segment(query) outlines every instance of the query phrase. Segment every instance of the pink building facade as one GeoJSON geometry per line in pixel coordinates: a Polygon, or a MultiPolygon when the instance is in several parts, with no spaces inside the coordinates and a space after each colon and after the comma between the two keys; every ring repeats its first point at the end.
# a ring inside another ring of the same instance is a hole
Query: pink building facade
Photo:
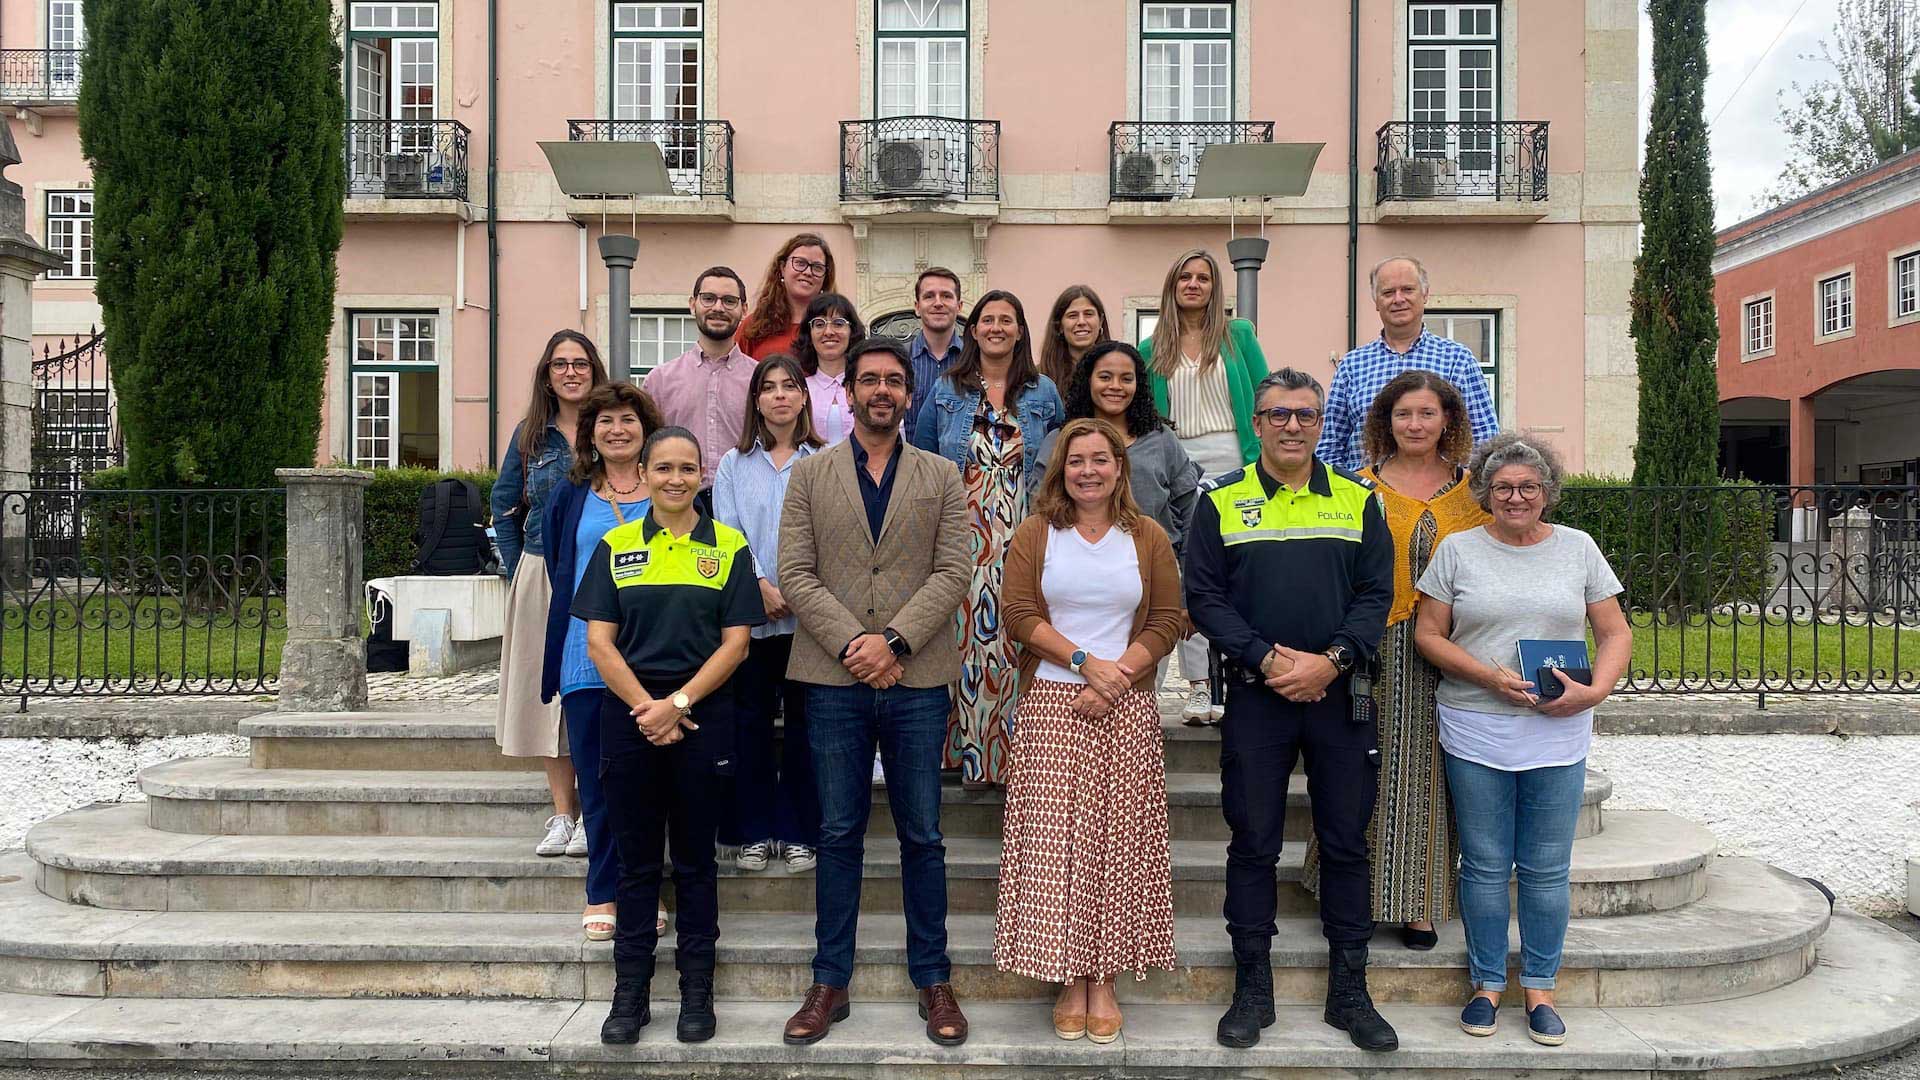
{"type": "MultiPolygon", "coordinates": [[[[1412,253],[1431,271],[1430,327],[1473,346],[1494,385],[1503,425],[1541,432],[1588,472],[1629,469],[1637,387],[1626,306],[1636,240],[1636,9],[1632,0],[1496,0],[1467,3],[1356,0],[1358,9],[1296,0],[1013,2],[1009,0],[580,0],[536,4],[502,0],[336,0],[347,78],[349,192],[320,460],[474,468],[494,461],[525,404],[539,347],[561,326],[609,339],[608,285],[594,243],[606,228],[640,237],[633,287],[635,364],[644,367],[682,351],[692,339],[686,303],[695,271],[728,263],[756,287],[776,246],[793,231],[818,231],[832,243],[843,292],[894,333],[910,329],[912,279],[928,264],[959,270],[965,294],[1011,288],[1039,321],[1066,284],[1089,283],[1105,300],[1116,337],[1139,338],[1152,325],[1169,260],[1190,246],[1224,252],[1232,206],[1188,195],[1201,148],[1222,141],[1324,142],[1306,194],[1269,203],[1258,309],[1268,359],[1327,374],[1351,342],[1378,333],[1365,276],[1380,257],[1412,253]],[[562,194],[540,142],[645,139],[660,143],[680,195],[584,200],[562,194]]],[[[30,230],[70,259],[68,271],[35,287],[35,337],[72,340],[100,322],[92,285],[89,179],[73,118],[85,0],[27,0],[0,8],[0,94],[22,151],[30,230]]],[[[1240,204],[1239,228],[1258,227],[1257,207],[1240,204]]]]}

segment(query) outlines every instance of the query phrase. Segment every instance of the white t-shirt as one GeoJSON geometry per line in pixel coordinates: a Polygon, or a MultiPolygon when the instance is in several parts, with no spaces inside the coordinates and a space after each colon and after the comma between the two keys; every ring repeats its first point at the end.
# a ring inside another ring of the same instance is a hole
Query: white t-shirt
{"type": "MultiPolygon", "coordinates": [[[[1130,644],[1133,619],[1143,594],[1134,538],[1117,527],[1111,527],[1097,543],[1089,543],[1074,527],[1049,531],[1041,578],[1041,591],[1049,610],[1048,622],[1056,631],[1095,658],[1116,661],[1130,644]]],[[[1083,685],[1086,679],[1064,667],[1042,659],[1036,671],[1036,678],[1083,685]]]]}

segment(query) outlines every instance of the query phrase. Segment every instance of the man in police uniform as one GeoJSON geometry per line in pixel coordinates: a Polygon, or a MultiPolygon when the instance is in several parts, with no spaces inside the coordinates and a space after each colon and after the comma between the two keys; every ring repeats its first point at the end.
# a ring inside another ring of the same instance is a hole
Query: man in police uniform
{"type": "Polygon", "coordinates": [[[1331,956],[1324,1019],[1366,1050],[1397,1049],[1396,1033],[1373,1007],[1366,985],[1367,942],[1373,930],[1366,832],[1375,800],[1378,762],[1374,721],[1353,716],[1351,680],[1373,660],[1392,600],[1393,546],[1381,507],[1366,481],[1320,462],[1313,454],[1325,406],[1322,387],[1312,376],[1288,367],[1271,374],[1256,387],[1254,424],[1262,449],[1256,463],[1212,481],[1198,501],[1186,544],[1186,596],[1191,619],[1224,658],[1227,689],[1221,755],[1224,813],[1230,828],[1224,911],[1237,965],[1233,1003],[1218,1025],[1217,1038],[1226,1047],[1249,1048],[1275,1020],[1269,952],[1276,914],[1275,868],[1282,843],[1288,780],[1298,757],[1305,757],[1313,821],[1321,852],[1321,916],[1331,956]]]}

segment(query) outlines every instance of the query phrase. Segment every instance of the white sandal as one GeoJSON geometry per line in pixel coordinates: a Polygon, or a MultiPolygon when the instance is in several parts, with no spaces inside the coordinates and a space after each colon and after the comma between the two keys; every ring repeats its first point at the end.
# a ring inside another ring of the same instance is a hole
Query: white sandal
{"type": "Polygon", "coordinates": [[[617,923],[615,914],[610,912],[583,913],[582,922],[583,930],[587,939],[593,941],[605,941],[614,938],[617,923]]]}
{"type": "Polygon", "coordinates": [[[664,934],[668,926],[668,913],[666,907],[662,906],[658,908],[656,923],[656,934],[664,934]]]}

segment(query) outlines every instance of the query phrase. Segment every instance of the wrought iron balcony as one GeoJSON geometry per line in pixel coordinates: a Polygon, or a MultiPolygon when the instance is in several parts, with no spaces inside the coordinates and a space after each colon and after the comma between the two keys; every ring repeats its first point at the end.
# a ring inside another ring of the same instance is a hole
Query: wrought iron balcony
{"type": "Polygon", "coordinates": [[[1202,154],[1206,146],[1225,143],[1272,143],[1274,123],[1270,121],[1197,122],[1118,121],[1110,125],[1110,194],[1114,201],[1151,201],[1190,197],[1202,154]]]}
{"type": "Polygon", "coordinates": [[[347,196],[351,198],[438,199],[466,199],[468,191],[468,127],[454,120],[355,120],[346,122],[347,196]]]}
{"type": "Polygon", "coordinates": [[[1548,198],[1548,121],[1427,122],[1396,121],[1383,124],[1377,131],[1376,187],[1378,200],[1489,199],[1498,201],[1541,202],[1548,198]]]}
{"type": "Polygon", "coordinates": [[[840,122],[840,192],[842,201],[893,198],[965,199],[978,198],[997,200],[1000,196],[999,157],[1000,122],[921,115],[840,122]]]}
{"type": "Polygon", "coordinates": [[[733,147],[734,131],[729,121],[721,120],[568,120],[569,141],[650,141],[659,145],[674,189],[681,195],[700,197],[723,197],[731,202],[734,196],[733,147]]]}
{"type": "Polygon", "coordinates": [[[81,50],[71,49],[0,49],[0,100],[28,104],[69,104],[77,101],[81,69],[81,50]]]}

